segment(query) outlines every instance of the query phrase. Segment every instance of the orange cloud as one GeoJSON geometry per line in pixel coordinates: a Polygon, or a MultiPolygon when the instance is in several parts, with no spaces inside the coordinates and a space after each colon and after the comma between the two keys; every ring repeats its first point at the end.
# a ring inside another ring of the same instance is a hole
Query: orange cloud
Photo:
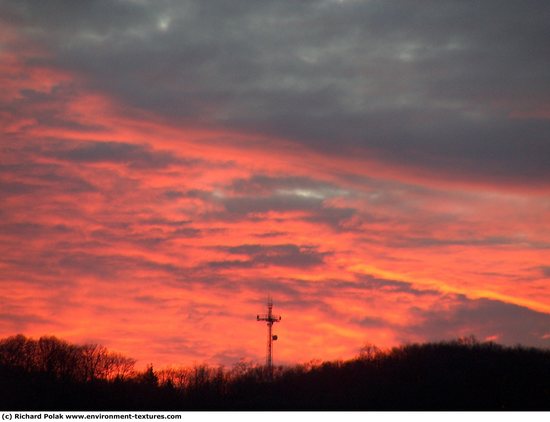
{"type": "Polygon", "coordinates": [[[548,333],[540,328],[550,320],[548,203],[546,197],[523,188],[500,186],[498,193],[479,183],[457,182],[390,165],[372,156],[336,157],[273,136],[212,127],[170,124],[159,116],[129,107],[103,92],[94,92],[80,75],[30,64],[23,55],[43,54],[30,48],[23,54],[10,53],[1,58],[0,79],[7,82],[1,94],[2,114],[2,202],[0,230],[0,280],[4,294],[0,331],[3,336],[19,332],[34,336],[50,334],[81,342],[98,342],[134,357],[143,365],[189,364],[201,361],[230,364],[241,358],[263,361],[265,329],[254,317],[263,310],[265,297],[270,291],[284,320],[277,326],[276,360],[289,363],[317,358],[329,359],[353,357],[365,341],[387,347],[402,341],[475,334],[504,341],[548,345],[548,333]],[[498,317],[512,314],[530,330],[507,330],[498,317]],[[467,310],[487,320],[483,325],[467,317],[467,310]]]}

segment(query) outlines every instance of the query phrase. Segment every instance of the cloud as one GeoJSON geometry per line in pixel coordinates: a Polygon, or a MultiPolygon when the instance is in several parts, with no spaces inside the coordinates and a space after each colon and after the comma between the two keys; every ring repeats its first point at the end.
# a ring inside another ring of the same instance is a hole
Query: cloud
{"type": "MultiPolygon", "coordinates": [[[[83,122],[76,116],[71,116],[64,112],[68,104],[77,99],[78,89],[74,84],[62,80],[55,83],[48,92],[44,92],[32,89],[21,89],[18,91],[19,97],[11,102],[6,108],[10,111],[15,119],[20,118],[22,116],[28,117],[33,120],[28,122],[28,127],[52,127],[60,129],[77,131],[83,133],[95,133],[104,131],[105,129],[102,125],[91,122],[83,122]]],[[[6,97],[1,99],[5,101],[6,97]]]]}
{"type": "Polygon", "coordinates": [[[131,167],[141,169],[159,169],[168,167],[172,165],[184,165],[191,162],[175,157],[172,152],[162,151],[155,151],[149,146],[117,142],[81,142],[77,146],[71,145],[65,145],[65,148],[60,148],[48,151],[46,155],[55,158],[80,163],[118,163],[125,164],[131,167]]]}
{"type": "Polygon", "coordinates": [[[40,190],[41,186],[36,184],[25,183],[17,182],[4,182],[0,184],[0,192],[2,196],[6,196],[26,194],[30,194],[40,190]]]}
{"type": "Polygon", "coordinates": [[[86,75],[90,87],[112,94],[125,103],[169,118],[176,122],[195,122],[287,138],[323,153],[377,159],[393,165],[417,168],[449,178],[490,180],[505,183],[545,185],[550,175],[545,159],[550,153],[547,139],[550,133],[550,121],[536,116],[544,115],[550,97],[547,72],[550,61],[545,41],[550,35],[545,17],[550,7],[542,1],[506,2],[487,1],[480,5],[447,1],[431,2],[429,8],[395,1],[383,2],[287,2],[233,2],[229,8],[222,2],[95,2],[87,6],[62,1],[37,4],[24,2],[3,4],[3,12],[24,31],[48,45],[53,56],[42,61],[86,75]]]}
{"type": "Polygon", "coordinates": [[[384,279],[373,277],[366,275],[358,275],[358,283],[354,282],[354,286],[363,289],[381,291],[392,293],[408,293],[417,296],[438,294],[435,290],[425,289],[420,289],[413,287],[413,284],[408,282],[396,280],[384,279]]]}
{"type": "Polygon", "coordinates": [[[280,231],[268,231],[270,232],[259,233],[254,235],[258,238],[274,238],[286,235],[287,233],[280,231]]]}
{"type": "Polygon", "coordinates": [[[52,237],[58,235],[70,234],[73,230],[68,226],[63,224],[47,225],[28,222],[26,223],[4,223],[0,224],[0,230],[2,234],[11,236],[29,238],[52,237]]]}
{"type": "Polygon", "coordinates": [[[544,338],[550,323],[550,315],[530,310],[524,307],[489,299],[470,300],[462,296],[456,296],[449,307],[445,308],[426,310],[416,310],[416,315],[422,321],[405,328],[409,335],[419,336],[424,339],[433,340],[450,339],[473,334],[480,340],[496,337],[498,343],[511,345],[518,344],[528,344],[546,348],[550,343],[548,338],[544,338]]]}
{"type": "Polygon", "coordinates": [[[335,185],[306,177],[292,176],[276,176],[261,174],[254,174],[247,178],[241,178],[233,180],[227,188],[239,196],[264,196],[272,194],[276,192],[283,194],[294,195],[309,198],[322,199],[348,193],[335,185]]]}
{"type": "Polygon", "coordinates": [[[234,260],[214,261],[207,264],[211,267],[216,268],[227,268],[238,267],[242,268],[274,266],[297,268],[311,268],[322,264],[325,256],[329,254],[325,252],[318,252],[314,246],[300,246],[292,244],[265,245],[255,244],[245,244],[237,246],[228,246],[218,247],[218,249],[232,255],[241,255],[247,258],[243,260],[234,260]]]}
{"type": "Polygon", "coordinates": [[[234,219],[257,218],[270,212],[283,213],[301,212],[303,214],[294,218],[308,222],[325,224],[338,231],[345,230],[344,223],[358,213],[355,208],[334,205],[331,201],[337,198],[349,196],[350,192],[331,184],[311,178],[302,177],[268,176],[254,173],[251,177],[233,180],[225,189],[232,195],[213,195],[207,192],[190,191],[188,195],[221,204],[224,210],[215,214],[216,217],[234,219]]]}
{"type": "MultiPolygon", "coordinates": [[[[457,238],[447,237],[442,239],[440,238],[417,237],[396,239],[392,240],[391,245],[394,247],[410,248],[419,247],[435,247],[458,246],[505,246],[509,245],[526,244],[525,238],[511,237],[493,236],[495,237],[479,238],[466,237],[464,238],[457,238]]],[[[549,247],[542,244],[533,245],[531,246],[538,248],[549,247]]]]}
{"type": "Polygon", "coordinates": [[[46,319],[41,316],[36,314],[28,313],[24,312],[20,314],[8,313],[4,312],[0,314],[0,319],[3,325],[8,325],[10,330],[14,330],[12,329],[23,331],[29,326],[44,325],[49,324],[53,321],[46,319]]]}
{"type": "Polygon", "coordinates": [[[83,194],[97,192],[97,189],[94,184],[75,173],[61,166],[54,164],[41,163],[32,156],[25,155],[17,158],[17,162],[5,165],[0,165],[0,174],[4,179],[0,185],[0,192],[5,195],[24,195],[30,197],[34,195],[47,194],[54,192],[60,193],[83,194]]]}
{"type": "MultiPolygon", "coordinates": [[[[82,296],[84,290],[91,289],[96,292],[109,291],[123,296],[128,295],[135,296],[141,288],[124,293],[127,285],[133,283],[144,288],[151,283],[177,282],[181,286],[189,285],[194,282],[192,269],[186,267],[184,262],[171,262],[164,259],[157,259],[142,251],[161,250],[158,245],[143,244],[134,240],[125,244],[124,238],[101,242],[86,238],[80,229],[32,228],[31,232],[22,232],[17,238],[24,236],[28,240],[22,247],[10,249],[2,257],[4,289],[8,292],[13,290],[17,292],[14,303],[32,307],[36,301],[48,303],[49,306],[62,308],[69,304],[66,295],[70,294],[74,300],[69,306],[76,306],[85,313],[94,305],[82,296]]],[[[15,244],[2,234],[0,244],[15,244]]],[[[36,308],[36,313],[42,315],[43,309],[36,308]]],[[[75,316],[74,324],[78,324],[78,316],[75,316]]],[[[148,296],[142,293],[141,297],[148,296]]]]}
{"type": "Polygon", "coordinates": [[[285,320],[280,326],[281,359],[291,363],[306,357],[339,358],[353,355],[365,338],[384,347],[404,341],[468,334],[540,346],[545,323],[548,232],[549,121],[547,5],[540,2],[428,2],[421,4],[392,1],[160,1],[28,2],[0,2],[2,50],[0,57],[0,123],[5,123],[2,140],[0,235],[2,290],[19,306],[33,309],[26,321],[21,310],[4,308],[8,335],[19,323],[40,336],[46,325],[30,317],[55,318],[46,331],[75,340],[89,336],[154,365],[213,358],[227,362],[243,352],[262,358],[265,326],[255,328],[255,313],[263,311],[265,295],[271,291],[285,320]],[[228,336],[239,348],[227,347],[228,336]]]}

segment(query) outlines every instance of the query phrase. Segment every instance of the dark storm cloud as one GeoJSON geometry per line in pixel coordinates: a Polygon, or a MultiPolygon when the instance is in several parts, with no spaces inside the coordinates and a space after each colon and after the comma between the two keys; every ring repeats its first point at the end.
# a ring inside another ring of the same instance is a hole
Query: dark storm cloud
{"type": "Polygon", "coordinates": [[[85,74],[91,86],[109,92],[129,104],[168,116],[180,122],[200,123],[256,131],[294,139],[316,149],[335,154],[369,154],[387,162],[424,167],[452,177],[493,179],[508,183],[545,184],[550,178],[550,120],[536,117],[548,112],[550,98],[550,25],[550,4],[544,0],[482,1],[301,1],[207,1],[94,1],[2,2],[3,18],[50,46],[55,64],[85,74]]]}
{"type": "Polygon", "coordinates": [[[497,336],[497,342],[505,344],[526,344],[539,346],[549,346],[548,336],[550,324],[550,314],[538,312],[519,306],[494,300],[486,299],[471,300],[461,296],[456,296],[456,302],[448,309],[440,310],[436,309],[430,310],[416,310],[416,315],[423,321],[406,329],[409,334],[417,335],[430,340],[450,339],[472,334],[481,339],[497,336]]]}

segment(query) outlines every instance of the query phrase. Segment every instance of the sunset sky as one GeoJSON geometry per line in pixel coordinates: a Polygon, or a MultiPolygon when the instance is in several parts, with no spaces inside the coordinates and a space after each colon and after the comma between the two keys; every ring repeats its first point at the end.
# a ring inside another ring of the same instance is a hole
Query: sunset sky
{"type": "Polygon", "coordinates": [[[241,360],[264,362],[266,327],[255,320],[270,293],[282,321],[276,325],[275,363],[286,364],[354,357],[366,342],[385,348],[409,342],[448,340],[470,335],[504,344],[550,347],[550,1],[351,0],[41,1],[0,1],[0,337],[21,333],[30,336],[53,335],[75,343],[99,343],[156,367],[202,363],[232,365],[241,360]]]}

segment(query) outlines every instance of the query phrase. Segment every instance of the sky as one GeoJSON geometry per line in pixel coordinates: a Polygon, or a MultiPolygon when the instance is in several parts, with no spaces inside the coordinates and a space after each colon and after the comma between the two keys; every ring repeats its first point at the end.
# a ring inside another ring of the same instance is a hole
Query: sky
{"type": "Polygon", "coordinates": [[[478,340],[550,348],[550,3],[544,0],[474,1],[421,0],[187,1],[158,0],[0,1],[0,335],[56,336],[75,343],[97,343],[157,367],[203,363],[229,366],[239,362],[264,362],[267,328],[255,316],[265,312],[268,293],[283,321],[275,325],[274,362],[281,364],[353,358],[366,343],[385,348],[413,342],[439,341],[474,335],[478,340]]]}

